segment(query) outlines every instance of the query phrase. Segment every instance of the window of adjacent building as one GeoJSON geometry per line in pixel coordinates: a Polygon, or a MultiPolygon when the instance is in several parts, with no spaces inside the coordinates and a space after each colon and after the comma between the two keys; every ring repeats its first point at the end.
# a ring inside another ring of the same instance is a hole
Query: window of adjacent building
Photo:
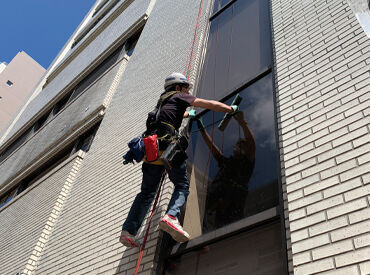
{"type": "Polygon", "coordinates": [[[72,100],[82,93],[95,81],[126,55],[131,56],[133,52],[137,42],[142,30],[140,30],[126,40],[125,43],[118,48],[99,65],[90,73],[82,80],[76,85],[72,94],[69,100],[70,101],[72,100]]]}
{"type": "Polygon", "coordinates": [[[13,82],[9,80],[5,83],[10,87],[13,86],[13,82]]]}
{"type": "Polygon", "coordinates": [[[133,53],[139,38],[141,34],[142,30],[139,30],[139,31],[128,39],[125,45],[126,51],[127,56],[131,56],[133,53]]]}
{"type": "MultiPolygon", "coordinates": [[[[86,29],[83,30],[81,34],[78,35],[71,47],[73,49],[79,42],[85,38],[87,34],[89,34],[92,29],[94,29],[97,24],[120,2],[120,0],[116,0],[111,3],[110,4],[108,8],[103,12],[96,18],[92,20],[94,21],[87,26],[86,25],[86,29]]],[[[94,16],[99,11],[97,11],[92,15],[94,16]]],[[[103,8],[103,6],[107,3],[103,3],[105,4],[99,8],[103,8]]]]}
{"type": "Polygon", "coordinates": [[[54,116],[60,112],[66,105],[72,94],[72,92],[67,93],[64,97],[63,95],[63,98],[58,101],[53,108],[52,111],[53,116],[54,116]]]}
{"type": "Polygon", "coordinates": [[[193,164],[192,175],[194,187],[191,201],[187,206],[185,215],[184,226],[191,223],[190,234],[193,238],[220,228],[278,205],[278,180],[277,155],[275,137],[273,94],[273,83],[271,71],[272,60],[268,0],[241,0],[232,2],[219,0],[215,4],[215,11],[227,5],[220,13],[211,18],[209,39],[197,97],[218,100],[230,105],[237,93],[243,98],[240,107],[241,113],[232,119],[223,132],[216,127],[225,114],[210,111],[201,113],[201,118],[206,127],[205,132],[198,130],[194,124],[192,128],[191,144],[189,148],[189,161],[193,164]]]}
{"type": "Polygon", "coordinates": [[[85,152],[88,152],[92,143],[96,133],[99,127],[99,125],[96,126],[92,128],[88,131],[80,136],[77,141],[74,148],[74,151],[78,151],[81,150],[85,152]]]}
{"type": "Polygon", "coordinates": [[[50,110],[48,111],[42,116],[38,119],[34,125],[33,131],[35,132],[39,130],[45,123],[50,114],[50,110]]]}
{"type": "Polygon", "coordinates": [[[9,191],[4,194],[0,197],[0,207],[1,207],[8,203],[15,197],[21,193],[46,174],[69,157],[75,153],[80,150],[87,152],[91,145],[94,137],[100,125],[100,122],[89,129],[89,130],[79,136],[49,159],[47,162],[43,164],[25,178],[21,180],[18,184],[9,191]]]}
{"type": "Polygon", "coordinates": [[[84,78],[70,91],[50,109],[46,111],[44,115],[42,116],[30,127],[14,142],[0,154],[0,162],[4,160],[28,139],[34,133],[38,130],[47,122],[49,116],[49,120],[58,113],[70,102],[86,91],[93,83],[103,75],[125,56],[131,56],[134,51],[136,45],[142,31],[142,28],[134,34],[129,38],[100,64],[91,72],[84,78]]]}

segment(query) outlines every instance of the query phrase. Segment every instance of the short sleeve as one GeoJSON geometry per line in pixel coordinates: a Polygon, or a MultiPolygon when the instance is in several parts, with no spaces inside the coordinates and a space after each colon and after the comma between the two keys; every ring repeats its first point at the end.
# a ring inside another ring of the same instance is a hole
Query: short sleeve
{"type": "Polygon", "coordinates": [[[182,100],[183,101],[184,101],[189,105],[191,105],[194,101],[196,98],[196,97],[190,94],[183,93],[179,93],[178,96],[178,98],[182,100]]]}

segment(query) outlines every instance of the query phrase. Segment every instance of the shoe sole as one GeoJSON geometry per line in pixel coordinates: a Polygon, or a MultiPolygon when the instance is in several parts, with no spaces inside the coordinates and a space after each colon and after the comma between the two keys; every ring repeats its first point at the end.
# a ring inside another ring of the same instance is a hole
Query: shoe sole
{"type": "Polygon", "coordinates": [[[184,234],[174,227],[168,222],[165,220],[161,220],[159,223],[159,228],[164,231],[171,235],[172,238],[176,241],[180,243],[183,243],[189,241],[189,237],[185,236],[184,234]]]}
{"type": "Polygon", "coordinates": [[[120,239],[120,241],[124,246],[129,247],[138,247],[140,246],[132,241],[132,240],[125,236],[121,236],[120,239]]]}

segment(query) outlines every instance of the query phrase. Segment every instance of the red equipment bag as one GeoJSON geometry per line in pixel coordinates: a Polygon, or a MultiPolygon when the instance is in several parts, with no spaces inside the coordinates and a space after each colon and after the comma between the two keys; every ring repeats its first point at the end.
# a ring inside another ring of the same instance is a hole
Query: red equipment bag
{"type": "Polygon", "coordinates": [[[159,146],[157,138],[157,135],[152,135],[142,139],[144,143],[145,152],[147,161],[150,162],[157,160],[159,157],[159,146]]]}

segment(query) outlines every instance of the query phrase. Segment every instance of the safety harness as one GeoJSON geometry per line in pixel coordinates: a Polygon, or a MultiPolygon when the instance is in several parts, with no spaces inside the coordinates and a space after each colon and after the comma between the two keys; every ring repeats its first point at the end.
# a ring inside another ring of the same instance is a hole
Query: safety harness
{"type": "MultiPolygon", "coordinates": [[[[146,232],[144,236],[144,239],[141,247],[134,274],[137,275],[139,270],[140,264],[144,253],[146,242],[149,232],[152,220],[157,204],[160,194],[161,189],[166,176],[166,172],[164,170],[157,192],[155,200],[153,206],[151,214],[149,218],[148,226],[146,232]]],[[[200,22],[203,6],[204,0],[201,0],[197,18],[197,21],[193,36],[189,53],[187,58],[186,65],[184,70],[184,74],[185,74],[187,79],[189,79],[190,74],[191,70],[194,52],[195,45],[197,39],[200,22]]],[[[158,116],[159,118],[159,113],[158,116]]]]}

